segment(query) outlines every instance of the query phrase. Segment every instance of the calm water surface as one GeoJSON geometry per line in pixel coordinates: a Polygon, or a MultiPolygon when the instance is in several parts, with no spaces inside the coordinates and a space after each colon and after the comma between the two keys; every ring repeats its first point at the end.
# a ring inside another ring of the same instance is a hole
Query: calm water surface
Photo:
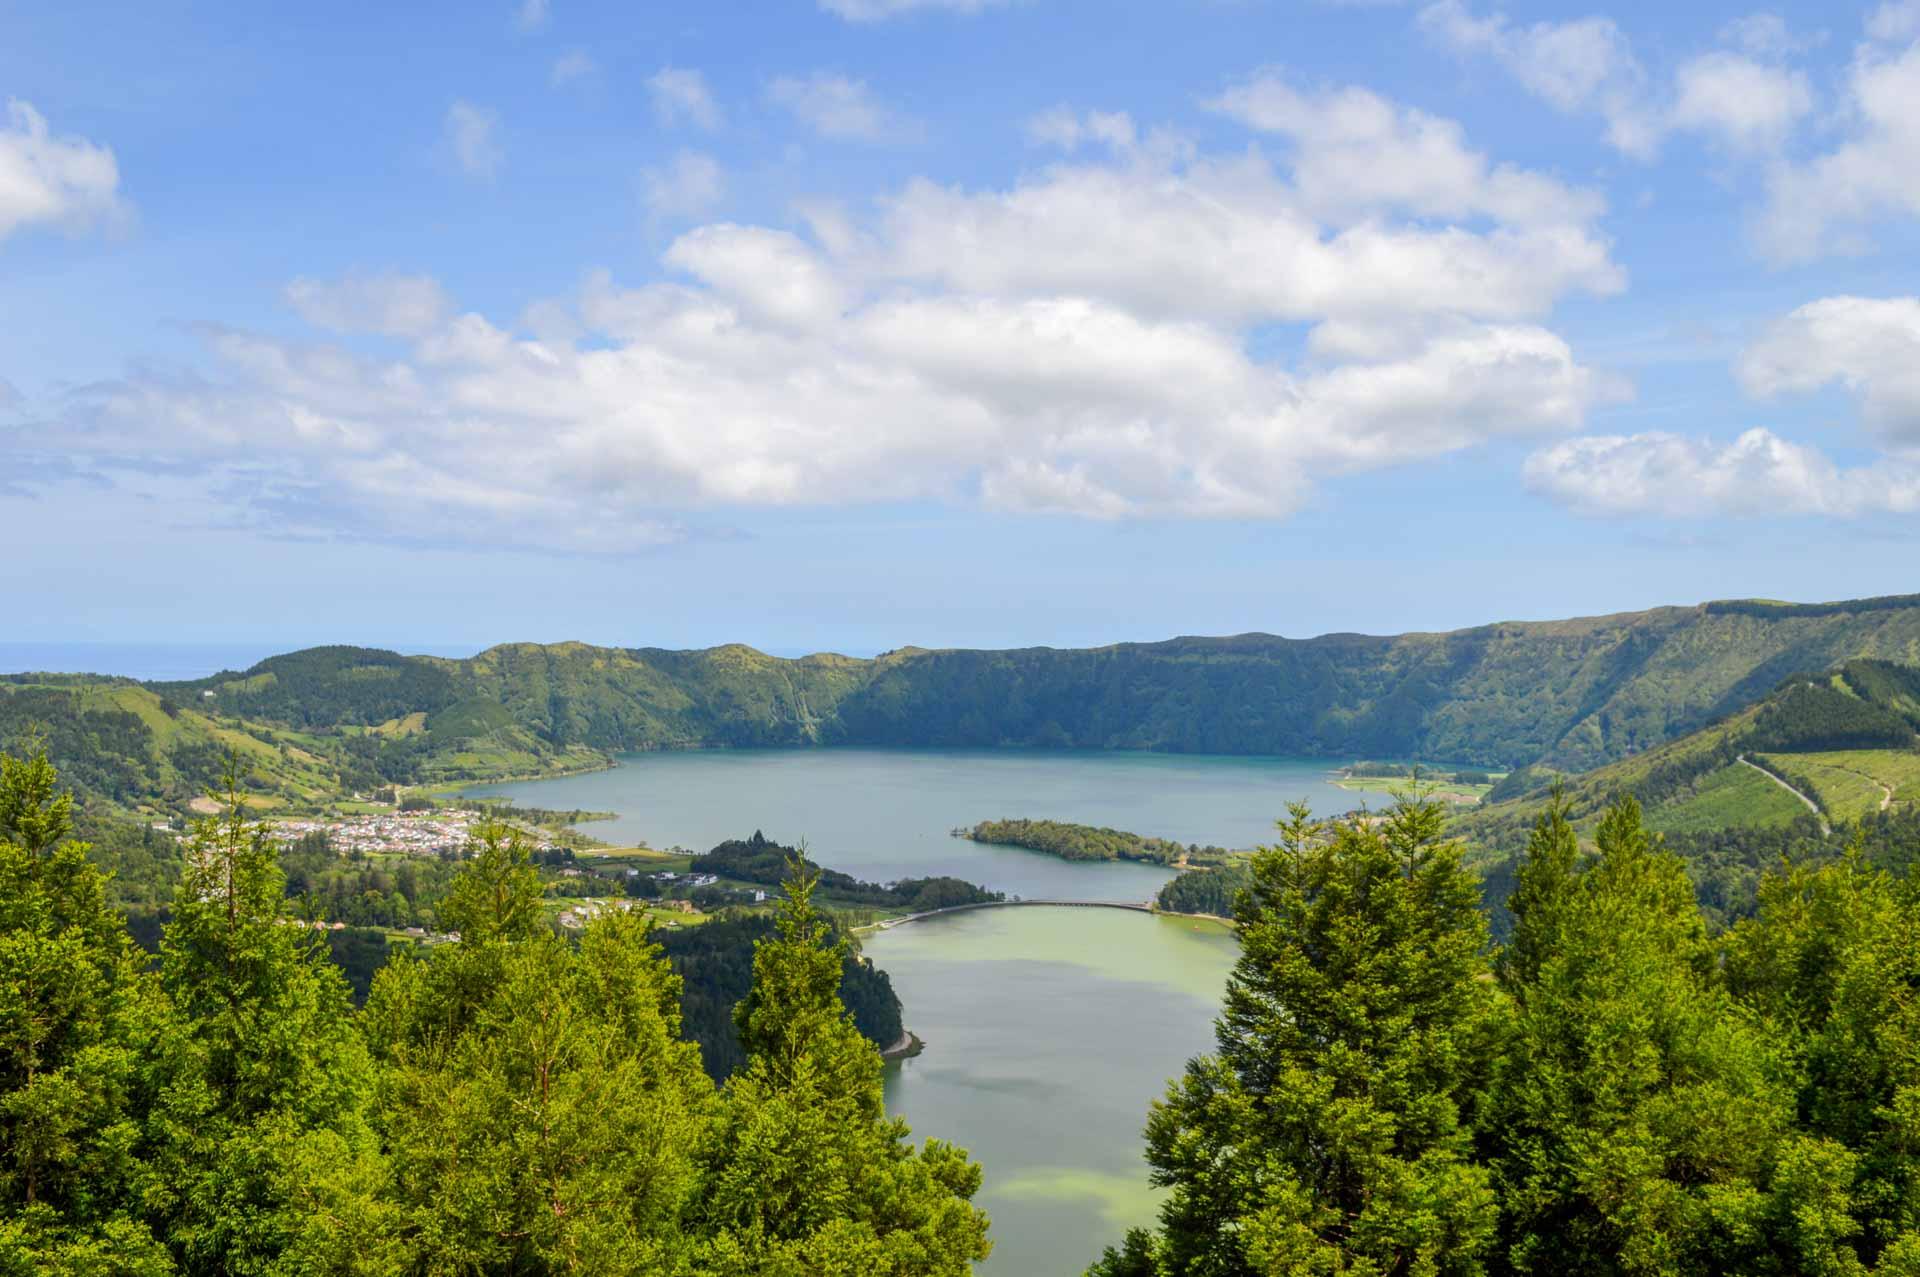
{"type": "Polygon", "coordinates": [[[1148,1183],[1141,1133],[1148,1107],[1191,1055],[1211,1049],[1210,1025],[1238,948],[1228,930],[1216,924],[1104,909],[1030,907],[959,913],[908,924],[866,938],[866,953],[891,975],[911,1028],[928,1043],[923,1055],[888,1066],[887,1107],[912,1123],[915,1139],[944,1138],[964,1146],[983,1167],[984,1184],[976,1201],[992,1218],[993,1257],[977,1271],[997,1277],[1075,1276],[1131,1226],[1152,1223],[1156,1199],[1148,1183]]]}
{"type": "Polygon", "coordinates": [[[1364,796],[1331,785],[1330,764],[1323,760],[1081,752],[844,749],[658,753],[627,756],[614,770],[473,790],[544,808],[618,811],[618,819],[584,827],[601,840],[703,849],[758,829],[781,843],[807,842],[814,860],[867,881],[948,875],[1031,899],[1145,900],[1170,875],[1164,870],[1140,864],[1071,863],[1017,849],[991,847],[950,837],[951,829],[1001,817],[1046,818],[1102,825],[1188,842],[1246,848],[1267,842],[1288,800],[1307,799],[1322,815],[1348,811],[1364,796]]]}

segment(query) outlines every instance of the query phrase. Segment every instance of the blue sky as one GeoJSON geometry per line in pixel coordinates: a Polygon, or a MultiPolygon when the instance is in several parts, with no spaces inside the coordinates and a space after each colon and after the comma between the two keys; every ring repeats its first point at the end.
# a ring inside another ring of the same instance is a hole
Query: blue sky
{"type": "Polygon", "coordinates": [[[1920,465],[1920,0],[1852,7],[1280,3],[1272,0],[823,0],[720,4],[104,5],[73,2],[0,9],[0,515],[10,640],[478,645],[511,639],[872,651],[903,644],[1080,644],[1191,633],[1433,629],[1752,595],[1806,600],[1913,591],[1920,465]]]}

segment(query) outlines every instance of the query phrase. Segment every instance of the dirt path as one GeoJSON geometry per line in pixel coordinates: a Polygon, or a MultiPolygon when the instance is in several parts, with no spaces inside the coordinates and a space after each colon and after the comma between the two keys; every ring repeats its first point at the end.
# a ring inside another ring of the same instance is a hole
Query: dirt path
{"type": "Polygon", "coordinates": [[[1792,795],[1808,808],[1817,818],[1823,838],[1831,834],[1831,827],[1815,801],[1775,774],[1750,760],[1744,755],[1739,755],[1737,761],[1756,770],[1792,795]]]}

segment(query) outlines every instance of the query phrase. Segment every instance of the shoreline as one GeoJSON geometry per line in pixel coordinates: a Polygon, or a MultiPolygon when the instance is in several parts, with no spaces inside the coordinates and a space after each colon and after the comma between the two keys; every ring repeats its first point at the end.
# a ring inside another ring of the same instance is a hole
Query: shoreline
{"type": "Polygon", "coordinates": [[[891,1061],[915,1057],[922,1053],[925,1048],[925,1042],[911,1031],[903,1031],[902,1038],[890,1046],[880,1049],[880,1055],[883,1061],[891,1061]]]}

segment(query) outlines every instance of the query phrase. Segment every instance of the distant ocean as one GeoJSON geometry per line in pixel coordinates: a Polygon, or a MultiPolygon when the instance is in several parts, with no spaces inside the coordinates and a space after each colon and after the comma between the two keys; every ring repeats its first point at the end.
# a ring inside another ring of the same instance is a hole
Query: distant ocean
{"type": "MultiPolygon", "coordinates": [[[[309,645],[300,643],[212,644],[170,644],[94,642],[0,642],[0,674],[26,672],[90,673],[154,681],[192,680],[227,670],[243,671],[267,657],[309,645]]],[[[474,649],[465,647],[402,645],[396,649],[410,653],[446,656],[472,656],[474,649]]]]}

